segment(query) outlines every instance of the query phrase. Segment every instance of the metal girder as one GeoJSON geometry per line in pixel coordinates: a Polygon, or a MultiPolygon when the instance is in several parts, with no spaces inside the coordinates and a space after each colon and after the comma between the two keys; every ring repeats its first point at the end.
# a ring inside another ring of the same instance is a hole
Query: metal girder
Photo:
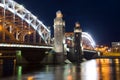
{"type": "Polygon", "coordinates": [[[31,26],[37,33],[38,31],[39,36],[43,39],[46,44],[48,43],[48,39],[49,39],[48,35],[50,35],[50,30],[41,22],[43,21],[41,21],[29,11],[23,6],[12,0],[0,0],[0,7],[2,7],[4,9],[9,11],[15,15],[16,15],[22,19],[20,20],[22,20],[29,24],[29,26],[31,26]]]}

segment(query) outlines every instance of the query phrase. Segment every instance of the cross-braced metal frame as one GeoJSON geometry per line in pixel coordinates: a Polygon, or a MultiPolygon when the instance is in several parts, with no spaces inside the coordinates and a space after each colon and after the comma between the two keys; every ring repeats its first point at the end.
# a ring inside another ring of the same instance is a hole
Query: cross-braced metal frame
{"type": "Polygon", "coordinates": [[[20,42],[25,42],[25,39],[26,35],[28,39],[29,38],[31,37],[28,35],[33,34],[32,38],[34,39],[32,40],[35,44],[36,43],[36,39],[39,38],[39,42],[41,43],[44,42],[45,44],[49,44],[50,42],[50,33],[51,35],[50,29],[43,24],[40,20],[29,11],[21,5],[16,2],[12,0],[0,0],[0,29],[2,32],[2,37],[1,37],[4,42],[6,40],[5,37],[6,39],[5,35],[7,34],[11,36],[11,40],[22,41],[20,42]],[[38,34],[37,38],[36,35],[36,34],[38,34]]]}

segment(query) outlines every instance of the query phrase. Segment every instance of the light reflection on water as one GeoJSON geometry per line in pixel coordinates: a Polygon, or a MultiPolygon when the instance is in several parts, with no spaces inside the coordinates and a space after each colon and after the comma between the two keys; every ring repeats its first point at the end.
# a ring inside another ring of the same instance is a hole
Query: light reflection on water
{"type": "Polygon", "coordinates": [[[120,59],[95,59],[97,60],[92,60],[84,62],[80,64],[73,64],[57,65],[24,65],[20,66],[22,65],[17,65],[17,66],[12,64],[12,66],[9,65],[11,64],[0,64],[0,80],[120,80],[120,59]]]}

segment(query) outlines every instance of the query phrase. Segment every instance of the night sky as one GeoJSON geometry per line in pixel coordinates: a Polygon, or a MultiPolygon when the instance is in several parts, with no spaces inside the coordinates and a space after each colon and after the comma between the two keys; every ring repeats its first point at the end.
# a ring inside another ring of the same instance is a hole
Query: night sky
{"type": "Polygon", "coordinates": [[[84,32],[88,32],[93,38],[96,42],[96,44],[100,45],[101,44],[105,44],[109,45],[112,43],[110,42],[120,41],[120,4],[119,0],[14,0],[17,2],[21,4],[27,9],[32,12],[32,13],[38,17],[38,19],[42,21],[46,26],[50,26],[53,34],[53,20],[55,17],[56,11],[61,10],[64,16],[64,19],[66,23],[66,32],[74,31],[73,30],[75,22],[79,21],[81,25],[81,27],[84,32]]]}

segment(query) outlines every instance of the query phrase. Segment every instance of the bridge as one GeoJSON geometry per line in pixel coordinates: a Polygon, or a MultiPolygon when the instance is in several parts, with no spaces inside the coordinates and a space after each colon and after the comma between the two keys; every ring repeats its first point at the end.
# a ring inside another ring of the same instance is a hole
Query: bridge
{"type": "Polygon", "coordinates": [[[35,56],[37,57],[33,59],[39,58],[37,59],[42,59],[46,50],[51,49],[51,47],[49,47],[50,41],[50,35],[51,37],[50,29],[46,26],[34,15],[28,10],[21,5],[16,2],[12,0],[0,0],[0,52],[2,56],[3,56],[7,55],[6,50],[9,51],[9,52],[11,56],[11,53],[15,54],[17,50],[22,51],[22,54],[24,54],[25,58],[26,56],[29,61],[30,59],[31,56],[35,56]],[[31,52],[35,52],[36,53],[31,53],[31,52]]]}
{"type": "Polygon", "coordinates": [[[8,42],[12,41],[10,42],[15,42],[22,43],[20,42],[27,43],[25,42],[32,43],[40,43],[38,44],[43,43],[48,44],[48,43],[50,36],[50,31],[47,26],[46,26],[35,16],[29,11],[23,7],[23,6],[12,0],[0,0],[0,25],[1,37],[0,39],[3,39],[1,40],[0,41],[8,42]],[[40,40],[37,40],[38,39],[40,40]]]}
{"type": "MultiPolygon", "coordinates": [[[[6,52],[5,51],[7,50],[11,52],[12,50],[12,53],[17,53],[15,52],[19,50],[27,57],[29,61],[31,56],[36,56],[35,61],[37,58],[41,59],[39,58],[43,59],[43,55],[45,54],[45,51],[50,50],[53,48],[52,45],[51,33],[50,28],[43,24],[39,19],[23,6],[12,0],[0,0],[0,54],[1,52],[0,56],[5,54],[6,52]],[[37,57],[40,56],[42,57],[37,57]],[[2,54],[3,52],[4,54],[2,54]],[[33,53],[34,52],[36,53],[33,53]],[[41,55],[38,55],[39,54],[41,55]]],[[[94,48],[95,44],[94,40],[92,38],[88,33],[84,32],[82,33],[83,43],[85,45],[87,45],[89,43],[92,48],[94,48]]],[[[69,37],[66,37],[65,40],[70,39],[69,37]]]]}

